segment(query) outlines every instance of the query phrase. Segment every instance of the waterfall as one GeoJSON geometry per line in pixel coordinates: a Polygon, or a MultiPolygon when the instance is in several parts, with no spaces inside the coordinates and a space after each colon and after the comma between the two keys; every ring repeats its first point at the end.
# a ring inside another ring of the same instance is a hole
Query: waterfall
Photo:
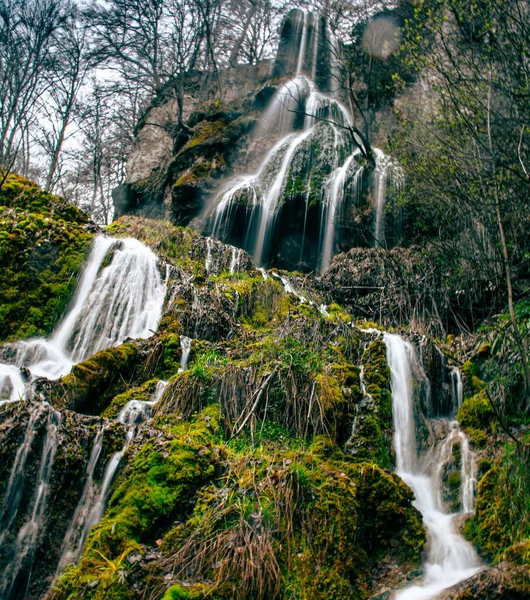
{"type": "MultiPolygon", "coordinates": [[[[418,455],[414,416],[414,373],[418,368],[416,355],[413,346],[397,335],[385,334],[384,338],[387,348],[387,358],[391,373],[391,386],[393,402],[394,440],[397,464],[397,473],[413,490],[415,497],[415,505],[422,515],[429,537],[429,546],[424,567],[424,579],[422,583],[405,588],[396,594],[395,600],[429,600],[442,591],[475,574],[482,566],[473,548],[458,532],[453,521],[454,515],[445,513],[442,499],[441,484],[441,473],[455,437],[462,442],[466,439],[457,422],[443,421],[448,433],[445,440],[423,455],[418,455]]],[[[471,482],[468,477],[470,470],[469,460],[469,446],[465,451],[468,455],[462,462],[462,471],[466,471],[466,479],[462,478],[461,494],[465,497],[463,501],[464,511],[472,510],[472,497],[469,492],[471,482]]]]}
{"type": "Polygon", "coordinates": [[[454,399],[456,399],[456,408],[458,409],[462,405],[463,399],[463,384],[461,375],[460,371],[457,367],[453,367],[450,369],[450,373],[452,388],[452,394],[454,399]]]}
{"type": "Polygon", "coordinates": [[[79,557],[82,550],[82,547],[90,529],[100,521],[103,516],[111,486],[114,480],[117,471],[123,457],[134,438],[138,426],[152,416],[152,411],[155,404],[160,399],[167,384],[167,381],[160,381],[157,385],[153,399],[150,401],[144,401],[132,400],[126,404],[118,416],[116,420],[127,426],[127,430],[124,444],[120,450],[113,454],[106,467],[103,479],[99,493],[95,496],[83,530],[83,539],[80,544],[79,549],[79,557]]]}
{"type": "Polygon", "coordinates": [[[90,510],[97,492],[97,490],[94,480],[94,472],[101,453],[104,429],[100,428],[94,439],[90,455],[85,474],[85,483],[82,494],[75,511],[71,522],[68,528],[62,545],[61,556],[58,567],[57,574],[61,574],[68,564],[77,562],[81,554],[88,530],[87,524],[90,510]]]}
{"type": "Polygon", "coordinates": [[[387,185],[393,181],[398,187],[402,185],[403,175],[401,168],[394,164],[391,158],[387,156],[379,149],[374,149],[376,157],[376,168],[374,174],[375,215],[374,234],[374,247],[378,248],[382,248],[386,246],[385,233],[385,224],[384,213],[386,205],[387,185]]]}
{"type": "MultiPolygon", "coordinates": [[[[8,359],[12,364],[0,364],[0,404],[23,398],[27,376],[56,379],[68,372],[73,365],[108,347],[118,345],[128,338],[147,338],[155,332],[162,313],[166,284],[160,275],[157,256],[146,246],[134,239],[119,239],[99,235],[95,240],[70,307],[50,337],[25,340],[9,346],[8,359]]],[[[8,598],[25,594],[29,585],[34,557],[45,521],[52,471],[57,445],[57,432],[61,416],[43,403],[30,407],[30,416],[22,444],[18,448],[0,508],[0,544],[10,558],[6,568],[0,578],[0,597],[8,598]],[[28,473],[28,459],[35,444],[41,418],[47,409],[48,419],[33,497],[30,502],[31,515],[21,526],[12,542],[8,544],[14,525],[20,517],[19,510],[28,473]]],[[[110,458],[100,487],[94,481],[94,474],[101,452],[103,428],[95,437],[87,467],[84,487],[70,526],[63,542],[59,572],[69,563],[78,559],[91,526],[101,519],[112,482],[120,462],[134,435],[136,425],[152,415],[152,407],[159,398],[162,389],[158,385],[154,401],[127,405],[118,418],[128,427],[124,447],[110,458]]]]}
{"type": "MultiPolygon", "coordinates": [[[[300,75],[279,88],[262,118],[258,129],[262,134],[279,133],[282,137],[265,156],[256,174],[237,176],[227,183],[213,200],[213,210],[207,227],[213,237],[242,247],[250,253],[256,266],[266,266],[271,258],[271,251],[277,251],[276,242],[279,229],[286,224],[279,217],[286,206],[300,197],[305,198],[305,209],[303,218],[299,256],[303,261],[310,201],[320,206],[318,221],[318,259],[316,267],[322,273],[330,266],[338,236],[338,224],[347,202],[358,197],[362,175],[366,168],[359,160],[361,155],[348,132],[351,118],[347,110],[339,101],[320,92],[313,81],[304,75],[300,75]]],[[[376,246],[382,246],[384,223],[383,215],[387,183],[399,171],[381,150],[375,149],[377,167],[374,174],[376,204],[375,232],[376,246]]]]}
{"type": "Polygon", "coordinates": [[[242,250],[238,248],[234,247],[232,249],[231,255],[231,259],[229,269],[230,274],[233,275],[239,268],[241,260],[242,252],[242,250]]]}
{"type": "Polygon", "coordinates": [[[9,598],[16,589],[26,591],[29,584],[34,557],[45,516],[50,487],[50,481],[58,440],[58,428],[61,418],[61,414],[50,409],[48,419],[34,495],[32,502],[33,507],[30,519],[20,529],[14,542],[13,559],[8,563],[0,581],[0,597],[9,598]]]}
{"type": "MultiPolygon", "coordinates": [[[[336,237],[336,227],[338,211],[343,204],[346,178],[354,159],[354,157],[360,153],[356,151],[349,157],[342,166],[337,168],[331,175],[326,183],[324,190],[324,200],[322,204],[320,254],[320,273],[325,272],[329,267],[334,254],[334,245],[336,237]]],[[[352,185],[354,190],[353,194],[356,195],[358,184],[361,178],[362,168],[357,166],[352,185]]]]}
{"type": "MultiPolygon", "coordinates": [[[[147,338],[153,334],[161,317],[166,288],[159,271],[157,257],[150,249],[135,239],[118,239],[99,235],[94,242],[71,306],[56,329],[48,339],[36,338],[16,343],[14,362],[17,368],[27,368],[32,375],[56,379],[69,372],[73,364],[80,362],[103,349],[121,344],[126,338],[147,338]]],[[[13,365],[0,365],[0,389],[10,389],[10,401],[22,395],[22,377],[13,365]]]]}
{"type": "Polygon", "coordinates": [[[43,408],[39,405],[32,408],[22,444],[18,447],[14,462],[11,470],[7,486],[0,509],[0,549],[3,545],[5,537],[11,526],[16,516],[21,499],[25,477],[25,468],[28,456],[33,444],[36,433],[36,426],[42,414],[43,408]]]}

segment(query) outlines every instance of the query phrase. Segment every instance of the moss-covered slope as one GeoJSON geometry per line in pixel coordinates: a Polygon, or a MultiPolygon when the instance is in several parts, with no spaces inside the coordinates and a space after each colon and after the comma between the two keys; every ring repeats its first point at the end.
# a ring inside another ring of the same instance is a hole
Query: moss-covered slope
{"type": "Polygon", "coordinates": [[[75,207],[58,197],[45,193],[32,182],[10,173],[0,187],[0,262],[2,266],[2,276],[0,280],[0,340],[8,340],[49,333],[62,314],[75,288],[78,276],[90,245],[91,235],[87,230],[88,218],[75,207]]]}

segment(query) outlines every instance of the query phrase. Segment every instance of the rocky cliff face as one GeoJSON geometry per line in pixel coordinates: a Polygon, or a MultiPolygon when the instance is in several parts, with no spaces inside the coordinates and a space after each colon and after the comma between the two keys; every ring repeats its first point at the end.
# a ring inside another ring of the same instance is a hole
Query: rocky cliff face
{"type": "MultiPolygon", "coordinates": [[[[255,263],[305,271],[326,269],[334,252],[353,247],[394,245],[399,237],[398,221],[384,208],[392,181],[399,182],[399,175],[382,151],[376,151],[377,165],[363,163],[361,154],[352,161],[349,157],[355,150],[356,138],[349,129],[352,121],[344,102],[348,102],[338,57],[340,50],[323,19],[303,10],[294,10],[285,18],[276,60],[253,66],[240,66],[220,73],[219,94],[214,101],[188,95],[185,116],[187,130],[179,129],[176,121],[177,105],[168,92],[160,94],[139,124],[135,145],[129,158],[127,184],[114,192],[116,215],[130,214],[166,218],[179,225],[187,225],[250,251],[255,263]],[[308,133],[307,139],[296,148],[287,149],[289,135],[305,129],[308,133]],[[243,189],[239,181],[253,173],[256,181],[243,189]],[[264,227],[266,240],[264,244],[252,242],[264,227]],[[267,210],[272,216],[264,226],[261,222],[267,210]],[[221,214],[227,201],[230,215],[221,214]]],[[[385,107],[380,107],[375,137],[385,146],[391,119],[385,107]]],[[[193,78],[190,74],[188,87],[193,90],[193,78]]]]}

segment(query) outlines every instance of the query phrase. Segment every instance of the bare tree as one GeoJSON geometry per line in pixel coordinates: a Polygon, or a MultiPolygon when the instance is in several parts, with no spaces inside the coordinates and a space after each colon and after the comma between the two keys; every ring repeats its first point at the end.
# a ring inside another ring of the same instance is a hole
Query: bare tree
{"type": "Polygon", "coordinates": [[[61,34],[58,36],[53,66],[54,83],[44,98],[40,111],[48,117],[46,121],[41,127],[41,144],[45,150],[48,158],[48,167],[44,185],[45,191],[52,191],[61,175],[60,162],[60,157],[67,135],[67,131],[75,114],[78,96],[85,82],[91,67],[88,57],[89,46],[86,29],[81,24],[76,6],[72,4],[68,8],[66,19],[61,29],[61,34]]]}
{"type": "Polygon", "coordinates": [[[36,118],[36,111],[40,100],[51,87],[53,79],[50,75],[53,66],[56,39],[65,18],[62,0],[0,0],[0,160],[4,165],[12,163],[21,147],[26,151],[22,162],[27,163],[29,150],[28,133],[36,118]]]}

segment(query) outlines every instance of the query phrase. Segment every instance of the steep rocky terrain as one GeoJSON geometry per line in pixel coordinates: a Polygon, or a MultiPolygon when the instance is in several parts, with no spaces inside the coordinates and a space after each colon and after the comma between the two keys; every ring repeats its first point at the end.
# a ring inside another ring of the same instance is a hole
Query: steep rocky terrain
{"type": "MultiPolygon", "coordinates": [[[[32,396],[1,406],[3,564],[8,570],[20,551],[15,534],[31,513],[37,469],[41,469],[55,409],[59,411],[47,506],[31,557],[25,556],[9,597],[23,598],[28,580],[30,594],[55,598],[205,598],[383,598],[418,573],[426,536],[410,490],[392,471],[395,466],[390,378],[385,347],[376,329],[329,301],[312,278],[256,270],[245,253],[164,222],[126,216],[110,226],[111,235],[137,238],[154,248],[168,277],[163,316],[155,335],[100,352],[57,381],[36,380],[32,396]],[[98,439],[103,443],[90,477],[96,486],[102,485],[113,457],[122,452],[102,520],[90,530],[79,564],[69,566],[52,587],[63,544],[82,496],[98,439]],[[142,425],[129,425],[114,420],[129,401],[150,402],[159,380],[169,381],[150,418],[142,425]],[[16,498],[6,498],[17,461],[22,484],[16,498]],[[20,465],[20,449],[32,431],[26,463],[20,465]],[[182,358],[188,337],[192,339],[188,358],[182,358]]],[[[523,598],[528,592],[528,524],[525,504],[525,467],[521,464],[520,489],[506,494],[506,472],[514,469],[513,448],[503,449],[495,418],[481,392],[480,371],[487,362],[490,350],[483,349],[463,368],[464,402],[458,415],[480,455],[477,512],[464,529],[488,560],[505,560],[498,570],[487,570],[459,587],[456,597],[523,598]]],[[[420,389],[416,411],[424,445],[429,446],[429,417],[446,413],[455,401],[447,360],[421,341],[425,368],[438,392],[435,397],[420,389]]],[[[8,216],[43,202],[43,215],[59,210],[60,201],[42,194],[30,183],[17,178],[17,201],[3,195],[8,216]]],[[[452,502],[460,462],[446,464],[447,502],[452,502]]],[[[77,251],[77,244],[56,248],[60,257],[77,251]]],[[[5,251],[6,260],[19,260],[16,253],[5,251]]],[[[34,315],[30,297],[26,318],[34,315]]],[[[14,226],[11,220],[3,220],[5,230],[14,226]]],[[[7,359],[12,344],[2,347],[7,359]]],[[[4,238],[18,244],[16,236],[4,238]]]]}
{"type": "MultiPolygon", "coordinates": [[[[0,599],[97,599],[380,600],[445,599],[514,600],[530,598],[530,435],[528,394],[522,360],[530,331],[525,218],[510,213],[513,286],[506,288],[511,266],[473,212],[468,229],[460,229],[459,212],[444,196],[439,211],[426,201],[431,183],[449,173],[459,194],[489,186],[460,184],[458,168],[440,161],[431,174],[428,156],[407,149],[408,117],[421,112],[434,122],[432,78],[403,54],[375,63],[370,138],[386,151],[401,149],[405,167],[415,166],[425,179],[413,189],[403,186],[405,168],[358,135],[347,90],[332,86],[336,65],[325,20],[307,11],[292,10],[284,21],[276,60],[222,70],[211,98],[200,95],[194,73],[186,75],[184,126],[178,126],[178,105],[169,88],[160,89],[138,124],[128,166],[128,182],[114,191],[115,222],[103,229],[75,207],[13,173],[0,178],[0,255],[4,275],[0,282],[0,599]]],[[[392,32],[423,15],[407,5],[377,15],[392,32]]],[[[408,51],[437,37],[423,29],[405,44],[408,51]]]]}

